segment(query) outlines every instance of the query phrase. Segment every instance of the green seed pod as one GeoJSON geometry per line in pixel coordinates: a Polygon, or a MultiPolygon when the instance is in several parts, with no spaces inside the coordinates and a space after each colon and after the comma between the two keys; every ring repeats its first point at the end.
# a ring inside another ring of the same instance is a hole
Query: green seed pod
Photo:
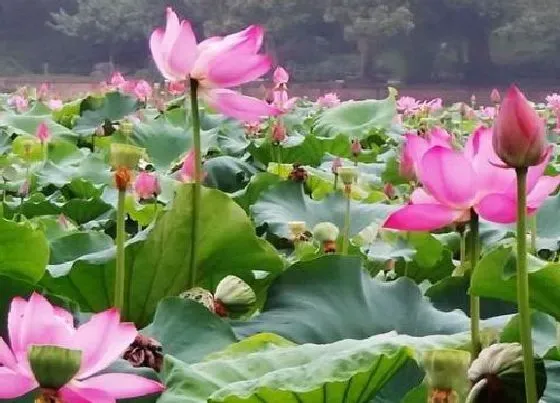
{"type": "Polygon", "coordinates": [[[141,158],[146,156],[145,149],[128,144],[116,143],[112,143],[110,149],[110,160],[111,164],[114,169],[121,167],[125,167],[131,170],[135,170],[141,158]]]}
{"type": "Polygon", "coordinates": [[[82,352],[78,350],[72,350],[59,347],[46,345],[42,346],[35,345],[30,347],[28,353],[28,357],[33,374],[41,388],[57,390],[67,384],[78,372],[80,368],[82,356],[82,352]]]}
{"type": "Polygon", "coordinates": [[[354,183],[358,176],[358,171],[356,167],[352,166],[344,166],[338,168],[338,174],[342,181],[344,185],[350,185],[354,183]]]}

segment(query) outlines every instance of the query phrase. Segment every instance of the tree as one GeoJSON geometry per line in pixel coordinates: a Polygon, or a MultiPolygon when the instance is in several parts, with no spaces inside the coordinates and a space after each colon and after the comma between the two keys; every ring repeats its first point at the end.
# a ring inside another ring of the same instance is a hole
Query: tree
{"type": "Polygon", "coordinates": [[[404,1],[396,0],[328,0],[324,17],[326,21],[336,21],[344,26],[344,35],[347,40],[356,44],[361,56],[361,78],[366,79],[372,78],[373,52],[381,47],[386,40],[401,34],[410,32],[414,26],[412,14],[404,1]]]}

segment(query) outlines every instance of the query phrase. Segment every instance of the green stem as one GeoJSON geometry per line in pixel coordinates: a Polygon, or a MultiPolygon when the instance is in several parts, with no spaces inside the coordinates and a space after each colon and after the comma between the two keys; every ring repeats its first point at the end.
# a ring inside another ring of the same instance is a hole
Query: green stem
{"type": "Polygon", "coordinates": [[[43,142],[41,143],[43,158],[43,163],[46,163],[48,159],[48,144],[47,142],[43,142]]]}
{"type": "Polygon", "coordinates": [[[118,190],[118,198],[116,218],[116,268],[114,302],[114,306],[122,313],[124,308],[125,268],[125,208],[126,190],[118,190]]]}
{"type": "Polygon", "coordinates": [[[538,253],[537,252],[536,237],[537,239],[537,224],[536,215],[535,215],[530,218],[529,217],[530,227],[531,243],[531,247],[530,252],[534,254],[538,253]]]}
{"type": "Polygon", "coordinates": [[[193,132],[194,154],[195,158],[194,175],[195,174],[192,201],[192,217],[191,240],[191,251],[189,271],[189,279],[188,288],[190,289],[196,285],[197,277],[197,249],[200,221],[201,197],[202,162],[201,149],[200,121],[198,99],[198,81],[190,79],[190,96],[192,119],[193,132]]]}
{"type": "Polygon", "coordinates": [[[334,176],[334,183],[333,190],[336,191],[338,186],[338,176],[336,173],[334,176]]]}
{"type": "Polygon", "coordinates": [[[349,189],[345,189],[346,203],[345,215],[344,226],[343,238],[342,253],[344,255],[348,255],[349,244],[350,228],[350,214],[351,196],[351,192],[350,185],[344,185],[349,189]]]}
{"type": "Polygon", "coordinates": [[[471,254],[470,258],[471,264],[471,290],[469,291],[470,299],[471,338],[471,359],[473,360],[477,358],[481,351],[480,322],[480,299],[472,293],[472,280],[474,277],[474,271],[479,259],[480,254],[479,237],[479,218],[477,213],[473,210],[471,210],[470,226],[471,240],[471,254]]]}
{"type": "Polygon", "coordinates": [[[464,272],[465,263],[466,259],[466,239],[465,232],[464,230],[459,232],[460,238],[460,262],[461,270],[464,272]]]}
{"type": "Polygon", "coordinates": [[[531,327],[531,312],[529,304],[529,282],[527,264],[527,248],[526,225],[527,216],[526,212],[527,196],[526,197],[527,187],[526,183],[527,177],[527,168],[516,168],[517,180],[517,275],[518,303],[521,343],[523,348],[526,395],[526,403],[537,403],[537,392],[532,340],[531,327]]]}
{"type": "Polygon", "coordinates": [[[560,349],[560,322],[557,322],[556,325],[556,334],[557,344],[557,348],[560,349]]]}

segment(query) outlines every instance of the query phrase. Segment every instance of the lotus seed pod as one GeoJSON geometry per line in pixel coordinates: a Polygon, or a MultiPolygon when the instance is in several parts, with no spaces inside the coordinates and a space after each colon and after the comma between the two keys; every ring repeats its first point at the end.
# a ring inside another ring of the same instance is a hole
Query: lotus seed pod
{"type": "Polygon", "coordinates": [[[180,298],[192,300],[199,303],[207,308],[210,312],[215,313],[214,298],[211,292],[207,290],[200,287],[195,287],[180,294],[180,298]]]}
{"type": "Polygon", "coordinates": [[[249,306],[256,302],[256,294],[249,285],[240,278],[232,275],[229,275],[222,279],[217,286],[214,298],[225,305],[249,306]]]}
{"type": "Polygon", "coordinates": [[[350,185],[355,182],[358,176],[358,171],[356,167],[345,166],[343,167],[339,167],[338,170],[338,174],[342,181],[345,185],[350,185]]]}
{"type": "Polygon", "coordinates": [[[339,235],[339,231],[338,227],[334,224],[330,222],[321,222],[316,225],[313,230],[313,236],[317,241],[321,242],[325,242],[329,241],[331,242],[336,241],[339,235]]]}
{"type": "Polygon", "coordinates": [[[116,143],[112,143],[110,149],[110,160],[111,164],[114,169],[121,167],[125,167],[132,170],[136,168],[141,158],[145,157],[145,149],[128,144],[116,143]]]}

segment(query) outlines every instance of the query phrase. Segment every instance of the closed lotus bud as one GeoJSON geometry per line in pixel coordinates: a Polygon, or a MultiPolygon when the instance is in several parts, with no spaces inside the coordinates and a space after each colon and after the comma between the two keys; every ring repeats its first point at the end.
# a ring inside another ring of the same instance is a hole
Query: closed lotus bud
{"type": "Polygon", "coordinates": [[[537,165],[541,163],[547,152],[547,143],[545,135],[545,126],[543,121],[529,104],[525,97],[516,86],[511,86],[502,103],[493,127],[493,146],[495,151],[504,163],[511,167],[520,168],[537,165]]]}
{"type": "Polygon", "coordinates": [[[423,359],[423,363],[426,374],[426,381],[430,390],[428,397],[428,401],[432,403],[458,403],[463,402],[470,385],[468,381],[467,374],[470,362],[470,353],[466,351],[445,349],[426,352],[423,359]]]}
{"type": "Polygon", "coordinates": [[[281,122],[276,122],[273,129],[272,137],[273,141],[275,144],[279,144],[285,141],[286,139],[286,130],[284,126],[281,122]]]}
{"type": "Polygon", "coordinates": [[[148,200],[156,198],[161,192],[160,184],[157,176],[155,173],[143,171],[138,174],[135,181],[134,185],[134,189],[137,195],[140,200],[148,200]]]}
{"type": "Polygon", "coordinates": [[[496,88],[494,88],[491,92],[490,97],[491,101],[495,104],[499,104],[501,101],[501,96],[499,90],[496,88]]]}
{"type": "Polygon", "coordinates": [[[351,151],[354,157],[358,157],[362,152],[362,147],[360,143],[359,139],[353,139],[352,142],[351,147],[351,151]]]}
{"type": "Polygon", "coordinates": [[[273,75],[273,81],[276,86],[277,86],[285,84],[289,81],[289,75],[287,71],[282,67],[277,67],[274,72],[273,75]]]}
{"type": "Polygon", "coordinates": [[[47,142],[51,137],[51,133],[46,123],[42,122],[38,127],[36,131],[36,138],[43,144],[47,142]]]}
{"type": "Polygon", "coordinates": [[[195,287],[180,294],[180,298],[192,300],[199,303],[208,309],[210,312],[215,313],[214,297],[211,292],[205,289],[199,287],[195,287]]]}
{"type": "MultiPolygon", "coordinates": [[[[230,306],[249,306],[255,303],[257,299],[254,291],[247,283],[240,278],[232,275],[229,275],[222,279],[217,286],[214,296],[215,301],[218,305],[223,304],[226,308],[230,306]]],[[[216,307],[216,311],[218,314],[218,307],[216,307]]]]}
{"type": "Polygon", "coordinates": [[[128,144],[116,143],[112,143],[110,147],[110,160],[112,168],[125,167],[132,170],[136,168],[141,158],[145,157],[145,149],[141,148],[128,144]]]}
{"type": "Polygon", "coordinates": [[[316,225],[313,229],[313,238],[323,245],[323,251],[326,253],[332,253],[336,252],[336,241],[339,235],[339,231],[338,227],[334,224],[330,222],[321,222],[316,225]]]}
{"type": "Polygon", "coordinates": [[[346,166],[348,167],[341,167],[338,169],[338,173],[342,181],[345,185],[350,185],[357,179],[358,175],[358,171],[356,167],[352,167],[346,166]]]}
{"type": "Polygon", "coordinates": [[[333,160],[331,169],[334,175],[338,175],[338,170],[341,166],[342,168],[342,160],[338,157],[333,160]]]}

